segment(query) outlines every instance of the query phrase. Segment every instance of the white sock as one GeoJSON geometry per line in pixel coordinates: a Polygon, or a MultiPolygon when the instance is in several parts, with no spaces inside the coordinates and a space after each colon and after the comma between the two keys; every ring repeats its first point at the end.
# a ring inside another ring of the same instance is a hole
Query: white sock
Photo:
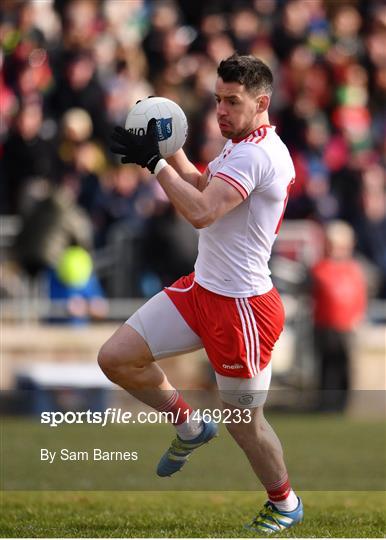
{"type": "Polygon", "coordinates": [[[296,509],[299,503],[298,498],[292,488],[287,498],[281,501],[277,501],[275,502],[271,501],[274,505],[279,511],[288,512],[290,512],[296,509]]]}
{"type": "Polygon", "coordinates": [[[203,429],[202,419],[196,414],[194,414],[194,418],[192,418],[193,412],[189,419],[182,423],[175,426],[177,433],[181,439],[186,440],[191,440],[195,438],[200,435],[203,429]]]}

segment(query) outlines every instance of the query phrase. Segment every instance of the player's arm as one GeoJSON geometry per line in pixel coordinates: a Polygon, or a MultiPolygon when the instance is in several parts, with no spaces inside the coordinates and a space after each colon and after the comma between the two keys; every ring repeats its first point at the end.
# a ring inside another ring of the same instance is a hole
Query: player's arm
{"type": "Polygon", "coordinates": [[[203,191],[207,183],[208,171],[206,171],[202,174],[188,158],[185,153],[183,149],[181,149],[171,156],[167,158],[167,162],[172,166],[181,178],[199,190],[199,191],[203,191]]]}
{"type": "Polygon", "coordinates": [[[201,192],[188,183],[182,182],[180,177],[175,169],[168,164],[159,171],[157,178],[171,202],[180,213],[197,229],[207,227],[233,209],[243,201],[243,197],[239,191],[220,178],[214,177],[206,188],[201,192]]]}
{"type": "MultiPolygon", "coordinates": [[[[136,163],[147,168],[156,176],[175,208],[196,228],[206,227],[224,215],[242,202],[243,196],[239,191],[220,178],[214,177],[208,186],[202,191],[190,183],[183,180],[176,170],[163,159],[160,153],[156,129],[156,119],[150,119],[146,135],[142,136],[135,135],[120,127],[116,127],[112,137],[113,144],[110,151],[123,155],[121,163],[136,163]]],[[[182,156],[180,162],[186,163],[182,156]]]]}

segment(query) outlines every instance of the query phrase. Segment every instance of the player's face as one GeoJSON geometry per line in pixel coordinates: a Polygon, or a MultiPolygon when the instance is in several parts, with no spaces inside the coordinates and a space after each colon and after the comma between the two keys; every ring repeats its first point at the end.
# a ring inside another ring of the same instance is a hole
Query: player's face
{"type": "Polygon", "coordinates": [[[254,95],[247,91],[244,86],[236,82],[225,82],[220,78],[218,78],[215,87],[215,96],[217,103],[217,118],[221,133],[225,138],[232,139],[240,139],[247,135],[259,126],[259,115],[266,110],[269,100],[268,96],[254,95]],[[262,106],[262,100],[265,100],[262,106]]]}

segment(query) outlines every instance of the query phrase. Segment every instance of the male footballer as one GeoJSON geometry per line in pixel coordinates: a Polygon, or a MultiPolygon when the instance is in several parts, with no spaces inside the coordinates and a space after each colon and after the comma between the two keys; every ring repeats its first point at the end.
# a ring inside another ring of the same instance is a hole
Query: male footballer
{"type": "Polygon", "coordinates": [[[146,135],[137,136],[119,127],[114,131],[112,151],[123,156],[122,163],[135,163],[147,168],[154,174],[173,205],[199,232],[199,250],[193,274],[181,278],[148,301],[102,346],[98,359],[101,368],[110,379],[149,406],[173,414],[177,436],[160,460],[157,471],[159,476],[170,476],[181,469],[192,452],[211,440],[218,433],[216,424],[191,415],[192,409],[170,382],[155,361],[159,359],[204,347],[215,372],[220,396],[224,406],[233,410],[249,409],[252,422],[227,423],[228,430],[246,455],[255,473],[267,491],[268,500],[248,527],[263,535],[273,534],[295,525],[303,520],[303,504],[291,487],[279,439],[264,417],[263,409],[271,379],[271,352],[283,329],[284,311],[278,291],[273,287],[268,266],[272,248],[283,218],[290,188],[295,176],[293,163],[286,147],[270,124],[268,112],[273,80],[271,70],[258,58],[234,54],[219,64],[215,93],[219,128],[227,141],[221,154],[209,164],[202,175],[180,149],[167,161],[160,155],[154,119],[150,121],[146,135]]]}

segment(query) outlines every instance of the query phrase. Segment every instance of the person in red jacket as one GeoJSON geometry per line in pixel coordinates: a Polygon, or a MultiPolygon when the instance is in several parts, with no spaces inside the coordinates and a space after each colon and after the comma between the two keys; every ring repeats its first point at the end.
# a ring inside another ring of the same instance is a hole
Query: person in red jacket
{"type": "Polygon", "coordinates": [[[326,256],[313,267],[311,272],[314,315],[315,343],[316,355],[319,361],[320,373],[320,399],[319,406],[321,410],[336,411],[342,411],[346,406],[350,384],[350,365],[352,333],[364,316],[367,303],[367,285],[360,265],[353,257],[355,239],[353,230],[348,224],[342,221],[334,221],[326,226],[326,256]]]}

